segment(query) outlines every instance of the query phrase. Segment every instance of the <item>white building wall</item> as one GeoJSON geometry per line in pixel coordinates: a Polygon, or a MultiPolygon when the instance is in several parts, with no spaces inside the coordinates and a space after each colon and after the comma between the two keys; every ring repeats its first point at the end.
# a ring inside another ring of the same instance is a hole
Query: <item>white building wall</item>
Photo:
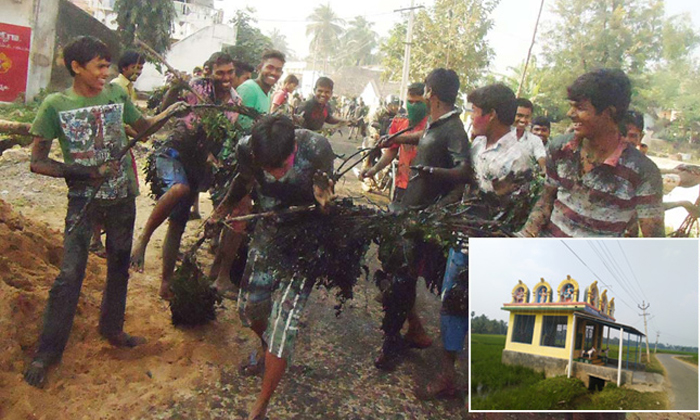
{"type": "Polygon", "coordinates": [[[33,14],[34,0],[0,0],[0,9],[3,13],[0,13],[0,22],[20,26],[30,27],[33,19],[33,14]]]}
{"type": "MultiPolygon", "coordinates": [[[[228,25],[220,24],[207,27],[174,44],[165,56],[165,58],[171,66],[180,71],[191,73],[195,66],[201,66],[215,52],[221,51],[222,47],[226,45],[234,45],[236,36],[236,30],[228,25]]],[[[143,72],[135,84],[136,90],[150,91],[164,84],[164,74],[159,73],[153,64],[148,63],[144,68],[143,72]]],[[[163,67],[163,72],[167,71],[163,67]]]]}

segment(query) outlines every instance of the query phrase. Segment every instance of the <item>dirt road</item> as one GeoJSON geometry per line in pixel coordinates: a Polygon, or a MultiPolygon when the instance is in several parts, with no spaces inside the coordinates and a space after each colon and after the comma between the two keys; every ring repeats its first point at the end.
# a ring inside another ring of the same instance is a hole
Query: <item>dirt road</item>
{"type": "MultiPolygon", "coordinates": [[[[65,182],[29,173],[29,150],[16,148],[0,157],[0,200],[10,205],[0,205],[0,350],[0,419],[198,419],[242,418],[259,390],[261,379],[239,377],[237,367],[257,344],[253,334],[241,326],[233,303],[227,301],[216,322],[194,329],[172,328],[168,306],[157,297],[164,226],[157,230],[148,249],[145,273],[132,273],[128,297],[125,330],[148,338],[148,344],[133,350],[114,350],[99,337],[96,329],[106,262],[91,256],[73,331],[61,364],[50,372],[46,388],[40,391],[23,383],[21,372],[33,353],[48,291],[58,271],[62,250],[61,241],[66,202],[65,182]]],[[[377,419],[458,419],[467,417],[463,399],[422,403],[412,396],[413,386],[431,376],[439,356],[438,299],[419,287],[419,310],[436,342],[432,349],[411,352],[406,362],[393,373],[379,373],[371,363],[381,342],[381,309],[374,299],[375,285],[362,280],[356,289],[356,296],[339,318],[335,318],[335,297],[317,289],[312,295],[294,359],[269,410],[274,419],[377,419]]],[[[154,204],[144,185],[137,201],[137,236],[154,204]]],[[[361,196],[357,181],[351,176],[337,184],[339,195],[361,196]]],[[[336,153],[354,152],[358,142],[334,138],[336,153]]],[[[198,222],[189,224],[183,243],[191,243],[197,235],[198,222]]],[[[463,379],[467,378],[466,356],[457,363],[463,379]]],[[[203,193],[200,206],[204,216],[212,209],[203,193]]],[[[376,266],[376,256],[370,255],[370,263],[376,266]]],[[[377,195],[371,200],[387,202],[377,195]]],[[[202,260],[212,258],[202,251],[202,260]]]]}
{"type": "Polygon", "coordinates": [[[667,379],[670,383],[671,387],[669,395],[674,410],[698,410],[698,367],[688,363],[679,360],[670,354],[659,353],[656,356],[663,366],[667,373],[667,379]]]}

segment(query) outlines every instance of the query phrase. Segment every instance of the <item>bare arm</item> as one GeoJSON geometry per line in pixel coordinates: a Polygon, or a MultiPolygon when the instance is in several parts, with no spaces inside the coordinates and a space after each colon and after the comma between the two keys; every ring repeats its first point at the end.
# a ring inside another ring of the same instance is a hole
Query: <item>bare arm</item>
{"type": "Polygon", "coordinates": [[[421,137],[423,136],[424,130],[403,134],[393,139],[393,143],[400,144],[417,145],[421,137]]]}
{"type": "Polygon", "coordinates": [[[444,168],[424,166],[420,165],[413,168],[423,173],[423,176],[435,176],[453,183],[462,184],[462,189],[467,182],[468,183],[471,177],[471,165],[467,162],[463,162],[452,168],[444,168]]]}
{"type": "Polygon", "coordinates": [[[663,218],[639,218],[639,224],[640,228],[644,237],[665,237],[665,229],[664,222],[663,218]]]}
{"type": "Polygon", "coordinates": [[[83,181],[99,179],[107,175],[112,169],[117,170],[114,162],[110,162],[99,166],[86,166],[78,164],[67,164],[54,160],[49,157],[49,153],[51,148],[52,140],[48,140],[41,137],[34,137],[31,156],[30,170],[35,173],[52,177],[60,178],[64,178],[68,180],[83,181]]]}
{"type": "Polygon", "coordinates": [[[550,219],[557,192],[557,188],[552,186],[545,186],[541,195],[531,211],[527,221],[519,233],[520,236],[531,237],[537,237],[542,229],[550,219]]]}
{"type": "Polygon", "coordinates": [[[252,187],[252,180],[240,173],[238,173],[233,180],[230,187],[221,203],[216,208],[212,214],[211,218],[215,220],[225,216],[230,213],[235,206],[249,193],[252,187]]]}
{"type": "Polygon", "coordinates": [[[390,149],[385,149],[379,161],[371,168],[361,171],[360,178],[371,177],[389,165],[398,155],[399,149],[392,148],[390,149]]]}

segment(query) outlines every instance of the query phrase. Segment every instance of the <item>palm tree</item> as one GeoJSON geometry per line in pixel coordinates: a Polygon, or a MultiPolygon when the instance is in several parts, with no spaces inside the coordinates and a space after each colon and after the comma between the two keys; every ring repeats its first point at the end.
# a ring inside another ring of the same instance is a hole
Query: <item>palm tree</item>
{"type": "Polygon", "coordinates": [[[282,34],[278,28],[275,28],[270,32],[269,37],[274,49],[275,49],[285,54],[290,59],[294,54],[294,52],[289,46],[286,35],[282,34]]]}
{"type": "Polygon", "coordinates": [[[377,34],[372,28],[374,23],[367,21],[363,16],[357,16],[351,21],[347,30],[342,38],[343,47],[339,56],[340,61],[344,64],[353,65],[357,66],[371,63],[373,59],[372,51],[377,47],[377,34]]]}
{"type": "Polygon", "coordinates": [[[311,37],[310,50],[314,57],[314,63],[318,57],[324,61],[324,68],[328,60],[332,57],[333,53],[339,45],[339,39],[344,30],[343,26],[345,22],[337,16],[331,8],[329,4],[318,6],[307,18],[310,22],[306,28],[306,35],[311,37]]]}

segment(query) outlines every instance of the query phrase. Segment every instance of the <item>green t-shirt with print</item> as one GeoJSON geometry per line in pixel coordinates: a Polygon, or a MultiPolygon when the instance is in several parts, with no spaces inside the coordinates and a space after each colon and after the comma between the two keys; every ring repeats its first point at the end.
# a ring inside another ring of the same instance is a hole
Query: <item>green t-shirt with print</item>
{"type": "MultiPolygon", "coordinates": [[[[263,114],[265,114],[269,112],[271,101],[271,91],[266,95],[255,80],[249,79],[239,86],[236,90],[242,101],[242,105],[252,108],[263,114]]],[[[241,115],[238,120],[239,123],[244,130],[248,130],[252,127],[253,120],[247,116],[241,115]]]]}
{"type": "MultiPolygon", "coordinates": [[[[115,157],[128,143],[123,124],[131,125],[143,117],[129,98],[127,92],[120,86],[107,84],[99,94],[93,97],[80,96],[72,88],[49,95],[41,104],[31,128],[31,134],[49,140],[58,139],[62,150],[64,162],[69,165],[74,163],[86,166],[97,166],[115,157]]],[[[97,195],[98,199],[111,200],[139,194],[131,155],[127,154],[122,160],[119,172],[106,180],[97,195]]],[[[69,196],[89,197],[92,192],[91,188],[83,183],[69,187],[69,196]]]]}

